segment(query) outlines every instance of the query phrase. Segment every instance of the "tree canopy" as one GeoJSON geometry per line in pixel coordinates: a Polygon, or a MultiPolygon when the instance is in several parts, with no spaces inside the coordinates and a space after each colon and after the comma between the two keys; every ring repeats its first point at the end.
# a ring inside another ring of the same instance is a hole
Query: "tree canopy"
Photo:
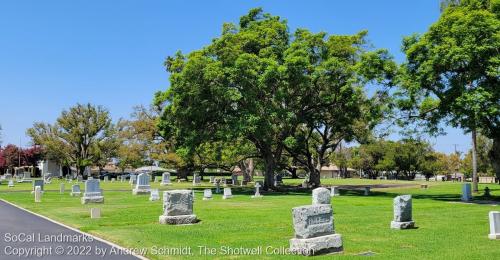
{"type": "MultiPolygon", "coordinates": [[[[395,67],[385,50],[368,51],[364,48],[366,31],[350,36],[335,35],[329,36],[325,33],[315,34],[300,28],[291,36],[286,21],[277,16],[263,13],[261,9],[253,9],[246,15],[241,17],[239,25],[224,24],[221,36],[213,40],[210,45],[186,55],[179,53],[165,61],[171,85],[167,91],[156,95],[156,103],[166,103],[159,125],[162,135],[166,138],[175,138],[177,150],[182,150],[184,154],[193,154],[197,147],[208,141],[220,141],[229,142],[242,138],[252,143],[265,167],[265,177],[264,188],[273,188],[275,172],[280,170],[286,149],[304,143],[298,140],[311,137],[302,135],[311,129],[328,139],[323,143],[323,153],[333,148],[339,140],[353,138],[352,125],[365,119],[363,112],[377,111],[369,106],[363,108],[361,104],[370,103],[363,90],[364,84],[373,79],[384,81],[395,67]]],[[[300,151],[295,147],[289,150],[300,151]]]]}
{"type": "Polygon", "coordinates": [[[61,163],[77,167],[78,174],[83,174],[85,167],[96,163],[107,155],[112,156],[103,150],[113,151],[115,134],[114,128],[107,110],[100,106],[94,106],[90,104],[78,104],[70,109],[63,111],[54,124],[50,124],[39,122],[35,123],[33,127],[27,130],[27,133],[32,139],[33,144],[42,146],[46,153],[48,158],[56,160],[61,163]]]}
{"type": "Polygon", "coordinates": [[[478,130],[494,142],[490,155],[496,169],[497,174],[500,178],[500,90],[499,86],[500,80],[500,0],[463,0],[461,1],[449,1],[438,21],[432,25],[426,33],[405,38],[403,42],[403,50],[406,54],[407,61],[403,66],[403,91],[408,98],[400,103],[405,109],[413,111],[428,122],[428,126],[434,131],[438,129],[441,122],[470,131],[478,130]]]}

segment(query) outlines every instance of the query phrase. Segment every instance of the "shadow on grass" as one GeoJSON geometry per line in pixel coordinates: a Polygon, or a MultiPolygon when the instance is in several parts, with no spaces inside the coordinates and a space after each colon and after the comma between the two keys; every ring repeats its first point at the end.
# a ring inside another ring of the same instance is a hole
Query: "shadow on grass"
{"type": "MultiPolygon", "coordinates": [[[[451,202],[458,202],[462,203],[461,198],[461,194],[451,194],[447,193],[443,194],[426,194],[410,192],[392,192],[376,191],[372,191],[369,196],[364,196],[364,191],[358,190],[344,190],[340,189],[340,194],[343,196],[353,196],[376,197],[382,197],[393,198],[402,194],[411,194],[413,199],[428,199],[440,201],[451,202]]],[[[479,196],[474,196],[474,200],[467,202],[463,202],[463,203],[476,204],[500,204],[500,196],[491,196],[477,195],[479,196]]],[[[500,191],[500,187],[499,189],[490,189],[500,191]]]]}
{"type": "MultiPolygon", "coordinates": [[[[430,190],[433,188],[425,189],[419,189],[409,190],[408,192],[384,191],[379,190],[370,192],[370,195],[366,196],[364,194],[364,187],[378,188],[379,189],[388,188],[415,187],[419,184],[383,184],[381,185],[338,185],[341,196],[366,197],[378,197],[393,198],[402,194],[411,194],[413,199],[429,199],[438,201],[453,202],[458,202],[462,204],[460,190],[457,190],[457,193],[429,194],[422,193],[430,190]]],[[[295,186],[283,186],[277,191],[260,191],[261,194],[265,196],[281,196],[285,195],[290,196],[298,196],[311,195],[313,189],[309,189],[295,186]]],[[[493,195],[489,196],[479,195],[475,195],[473,201],[462,203],[479,204],[500,204],[500,196],[493,195]]],[[[249,196],[254,195],[255,189],[251,187],[229,186],[232,190],[233,195],[245,195],[249,196]]],[[[500,186],[496,185],[489,186],[491,193],[500,192],[500,186]]],[[[201,187],[199,188],[193,188],[198,192],[202,192],[206,187],[201,187]]],[[[223,192],[223,188],[221,186],[221,193],[223,192]]]]}

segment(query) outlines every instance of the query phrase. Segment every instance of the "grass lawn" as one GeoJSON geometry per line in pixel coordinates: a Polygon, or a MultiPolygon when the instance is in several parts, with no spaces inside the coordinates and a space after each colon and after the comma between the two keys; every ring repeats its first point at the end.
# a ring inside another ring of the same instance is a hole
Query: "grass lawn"
{"type": "MultiPolygon", "coordinates": [[[[97,236],[107,239],[125,247],[138,248],[165,247],[169,248],[190,246],[195,257],[209,258],[199,252],[199,246],[218,249],[217,258],[240,258],[255,259],[255,256],[225,255],[221,247],[242,248],[263,247],[263,254],[258,258],[303,258],[298,256],[266,254],[266,249],[288,248],[290,239],[293,235],[291,207],[311,204],[311,191],[265,194],[263,199],[250,199],[253,189],[234,187],[233,191],[234,199],[222,200],[221,194],[214,194],[214,200],[202,201],[203,186],[197,188],[194,210],[201,222],[195,225],[179,226],[159,225],[158,218],[162,213],[162,201],[149,202],[149,196],[132,196],[129,183],[111,182],[101,183],[105,196],[105,204],[81,205],[79,197],[69,197],[70,183],[66,183],[66,194],[59,194],[59,180],[45,186],[42,203],[34,203],[33,195],[26,191],[31,189],[31,184],[18,184],[13,188],[7,188],[5,181],[0,187],[0,198],[97,236]],[[102,207],[102,219],[89,219],[89,207],[102,207]]],[[[416,184],[410,187],[374,189],[371,196],[362,196],[362,192],[341,190],[341,196],[332,198],[336,232],[343,235],[344,252],[333,257],[343,259],[360,258],[360,254],[369,254],[378,259],[497,259],[500,255],[500,241],[493,241],[486,238],[489,232],[488,211],[500,210],[498,206],[459,203],[461,183],[429,182],[429,190],[420,189],[417,182],[350,179],[322,181],[324,185],[401,184],[416,184]],[[399,194],[413,194],[413,217],[418,228],[410,230],[393,230],[389,228],[392,217],[392,198],[399,194]]],[[[193,188],[190,183],[175,184],[168,187],[160,187],[158,183],[152,183],[153,188],[168,189],[193,188]]],[[[481,190],[486,186],[490,188],[495,200],[500,202],[500,185],[479,185],[481,190]]],[[[170,256],[153,255],[149,250],[148,258],[154,259],[177,258],[170,256]]],[[[285,180],[285,184],[299,184],[301,180],[285,180]]],[[[333,258],[329,255],[317,258],[333,258]]]]}

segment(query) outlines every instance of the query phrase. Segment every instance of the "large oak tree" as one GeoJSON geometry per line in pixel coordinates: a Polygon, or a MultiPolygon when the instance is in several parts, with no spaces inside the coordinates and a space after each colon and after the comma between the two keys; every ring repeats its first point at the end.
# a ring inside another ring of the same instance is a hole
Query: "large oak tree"
{"type": "MultiPolygon", "coordinates": [[[[286,21],[277,16],[263,13],[261,9],[253,9],[246,15],[241,17],[239,25],[224,24],[221,36],[213,40],[210,45],[186,55],[179,53],[167,59],[166,66],[169,73],[171,86],[167,91],[156,95],[156,102],[166,103],[159,125],[162,134],[168,139],[175,139],[177,149],[184,154],[193,154],[202,143],[222,141],[229,142],[243,138],[252,143],[264,165],[265,178],[264,189],[274,188],[274,175],[284,165],[285,151],[291,142],[305,144],[292,140],[305,128],[317,129],[328,138],[322,152],[333,149],[337,142],[346,136],[342,132],[351,132],[351,126],[362,114],[359,104],[367,101],[361,89],[365,83],[361,73],[370,74],[376,77],[381,76],[380,70],[386,69],[387,52],[375,51],[369,54],[364,51],[364,32],[354,36],[328,36],[324,33],[314,34],[304,29],[299,29],[291,36],[286,21]],[[362,60],[378,66],[361,69],[362,60]],[[353,119],[334,122],[340,114],[343,119],[353,115],[353,119]]],[[[314,161],[309,160],[309,170],[316,169],[314,161]]],[[[319,185],[319,178],[314,178],[315,185],[319,185]]]]}

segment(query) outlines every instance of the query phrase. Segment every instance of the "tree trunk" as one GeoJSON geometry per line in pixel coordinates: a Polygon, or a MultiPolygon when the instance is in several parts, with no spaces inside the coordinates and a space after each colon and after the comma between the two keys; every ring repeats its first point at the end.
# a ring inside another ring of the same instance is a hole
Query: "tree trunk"
{"type": "Polygon", "coordinates": [[[298,179],[297,170],[297,168],[293,167],[288,170],[290,171],[292,176],[290,177],[293,179],[298,179]]]}
{"type": "Polygon", "coordinates": [[[177,172],[177,180],[183,179],[187,180],[188,179],[188,175],[191,171],[191,167],[188,165],[180,167],[179,168],[177,172]]]}
{"type": "Polygon", "coordinates": [[[472,137],[472,185],[473,187],[472,188],[474,193],[478,193],[478,185],[477,166],[477,142],[476,144],[477,136],[476,130],[475,127],[472,131],[471,135],[472,137]]]}
{"type": "Polygon", "coordinates": [[[275,188],[274,183],[275,178],[274,176],[274,172],[276,167],[276,163],[273,156],[269,153],[270,154],[265,155],[264,161],[265,167],[264,185],[263,189],[266,190],[273,189],[275,188]]]}
{"type": "Polygon", "coordinates": [[[319,187],[320,183],[320,171],[318,171],[315,167],[311,169],[310,168],[309,185],[314,188],[316,187],[319,187]]]}
{"type": "Polygon", "coordinates": [[[492,149],[489,153],[489,157],[491,161],[491,163],[495,172],[496,178],[498,183],[500,184],[500,137],[493,139],[493,142],[492,149]]]}
{"type": "Polygon", "coordinates": [[[253,160],[253,159],[249,158],[251,159],[244,160],[240,162],[238,166],[239,166],[242,171],[243,175],[243,181],[246,182],[251,182],[253,178],[254,165],[253,160]]]}

